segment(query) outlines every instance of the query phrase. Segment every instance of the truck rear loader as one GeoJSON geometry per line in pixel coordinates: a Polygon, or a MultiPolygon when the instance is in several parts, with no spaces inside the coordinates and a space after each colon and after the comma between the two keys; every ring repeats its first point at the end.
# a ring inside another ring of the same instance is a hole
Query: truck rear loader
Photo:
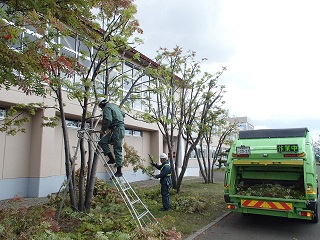
{"type": "Polygon", "coordinates": [[[311,137],[307,128],[292,128],[288,129],[268,129],[240,131],[238,137],[234,142],[229,151],[225,175],[224,188],[224,198],[228,208],[233,211],[251,214],[256,214],[310,220],[316,223],[319,219],[318,208],[318,175],[315,156],[313,149],[311,137]]]}

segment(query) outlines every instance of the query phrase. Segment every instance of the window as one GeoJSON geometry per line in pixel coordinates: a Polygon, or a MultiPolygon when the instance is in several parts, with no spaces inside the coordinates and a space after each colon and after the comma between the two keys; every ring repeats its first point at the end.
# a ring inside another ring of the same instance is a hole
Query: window
{"type": "Polygon", "coordinates": [[[66,119],[66,123],[68,128],[80,128],[80,126],[81,122],[76,120],[66,119]]]}
{"type": "Polygon", "coordinates": [[[196,158],[196,154],[195,150],[192,150],[191,155],[190,153],[190,158],[196,158]]]}
{"type": "MultiPolygon", "coordinates": [[[[64,48],[62,49],[61,50],[61,54],[68,57],[75,58],[76,54],[72,51],[67,50],[69,49],[64,48]]],[[[69,80],[72,81],[76,80],[73,78],[76,76],[72,75],[74,76],[69,76],[63,72],[62,71],[61,76],[63,78],[71,79],[69,80]]]]}
{"type": "Polygon", "coordinates": [[[132,130],[126,129],[125,130],[125,135],[132,135],[132,130]]]}
{"type": "Polygon", "coordinates": [[[124,79],[123,83],[123,87],[125,91],[131,90],[130,89],[132,85],[132,79],[128,78],[129,79],[124,79]]]}
{"type": "Polygon", "coordinates": [[[134,130],[132,132],[133,137],[134,136],[142,137],[142,131],[134,130]]]}
{"type": "Polygon", "coordinates": [[[78,50],[79,54],[81,52],[89,53],[90,49],[88,46],[87,46],[82,42],[80,42],[79,45],[79,52],[78,50]]]}
{"type": "Polygon", "coordinates": [[[24,36],[23,40],[26,42],[33,42],[37,40],[37,38],[38,40],[37,35],[40,37],[36,32],[37,31],[33,31],[27,30],[25,31],[23,36],[24,36]]]}
{"type": "MultiPolygon", "coordinates": [[[[70,119],[66,119],[66,123],[68,128],[80,129],[81,125],[81,121],[70,119]]],[[[88,123],[86,123],[86,128],[90,128],[90,124],[88,123]]]]}
{"type": "Polygon", "coordinates": [[[133,109],[140,110],[142,110],[141,92],[141,80],[137,82],[135,87],[134,88],[134,93],[130,96],[132,101],[132,105],[133,109]]]}
{"type": "Polygon", "coordinates": [[[123,64],[123,75],[124,73],[127,77],[132,78],[133,76],[133,72],[132,74],[133,67],[130,63],[126,62],[127,63],[123,64]]]}
{"type": "Polygon", "coordinates": [[[76,47],[76,39],[74,37],[68,36],[62,36],[60,39],[60,43],[65,47],[73,51],[75,51],[76,47]]]}
{"type": "Polygon", "coordinates": [[[6,116],[6,109],[2,108],[0,108],[0,120],[4,120],[6,116]]]}
{"type": "Polygon", "coordinates": [[[109,80],[113,80],[118,77],[119,73],[116,69],[112,69],[109,73],[109,80]]]}
{"type": "Polygon", "coordinates": [[[157,95],[153,93],[150,93],[150,104],[151,108],[152,108],[156,111],[158,110],[157,95]]]}
{"type": "Polygon", "coordinates": [[[122,72],[125,77],[123,80],[123,95],[125,96],[132,87],[134,83],[134,87],[133,92],[129,98],[131,101],[131,107],[136,110],[142,111],[143,110],[142,106],[145,102],[143,100],[148,97],[140,93],[144,90],[147,89],[147,84],[149,84],[149,82],[143,83],[143,82],[146,78],[148,81],[148,76],[147,78],[139,77],[141,73],[141,69],[139,67],[135,66],[129,62],[125,62],[122,68],[122,72]]]}
{"type": "Polygon", "coordinates": [[[125,129],[125,135],[138,137],[142,137],[142,131],[138,130],[129,129],[125,129]]]}
{"type": "Polygon", "coordinates": [[[136,99],[134,99],[133,106],[134,109],[141,110],[142,108],[142,102],[140,98],[140,95],[135,95],[136,99]]]}

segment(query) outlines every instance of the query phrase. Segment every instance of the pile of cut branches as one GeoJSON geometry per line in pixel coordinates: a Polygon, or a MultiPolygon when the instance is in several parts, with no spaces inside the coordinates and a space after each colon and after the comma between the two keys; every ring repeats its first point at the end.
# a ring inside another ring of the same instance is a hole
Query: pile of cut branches
{"type": "Polygon", "coordinates": [[[237,187],[237,194],[242,195],[249,196],[270,197],[275,198],[296,199],[304,199],[304,193],[296,188],[296,186],[285,186],[278,184],[266,184],[264,183],[262,184],[246,185],[242,183],[244,182],[240,182],[237,187]]]}

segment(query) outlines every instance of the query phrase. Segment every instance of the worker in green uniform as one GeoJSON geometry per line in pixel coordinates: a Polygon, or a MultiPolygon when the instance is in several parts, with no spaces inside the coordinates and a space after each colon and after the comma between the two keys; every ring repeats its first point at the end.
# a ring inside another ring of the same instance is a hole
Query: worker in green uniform
{"type": "Polygon", "coordinates": [[[125,133],[124,116],[124,112],[116,105],[107,101],[107,99],[103,98],[98,98],[98,105],[103,111],[103,118],[101,132],[103,135],[99,142],[105,156],[108,156],[109,158],[108,164],[116,164],[117,170],[115,174],[113,174],[117,177],[121,177],[123,175],[121,170],[122,166],[123,159],[122,152],[122,146],[125,133]],[[113,145],[113,150],[115,157],[113,156],[109,147],[109,143],[113,145]],[[107,134],[106,133],[107,130],[111,130],[107,134]]]}

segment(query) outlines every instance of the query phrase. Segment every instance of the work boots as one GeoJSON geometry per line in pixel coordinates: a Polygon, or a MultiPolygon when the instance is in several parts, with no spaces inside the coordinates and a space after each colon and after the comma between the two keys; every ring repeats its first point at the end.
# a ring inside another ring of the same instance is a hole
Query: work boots
{"type": "Polygon", "coordinates": [[[122,177],[123,175],[121,171],[121,167],[122,169],[121,165],[120,167],[117,167],[117,172],[113,175],[116,177],[122,177]]]}
{"type": "Polygon", "coordinates": [[[110,160],[106,163],[109,164],[114,164],[115,162],[115,160],[111,152],[110,151],[107,155],[109,159],[110,160]]]}

